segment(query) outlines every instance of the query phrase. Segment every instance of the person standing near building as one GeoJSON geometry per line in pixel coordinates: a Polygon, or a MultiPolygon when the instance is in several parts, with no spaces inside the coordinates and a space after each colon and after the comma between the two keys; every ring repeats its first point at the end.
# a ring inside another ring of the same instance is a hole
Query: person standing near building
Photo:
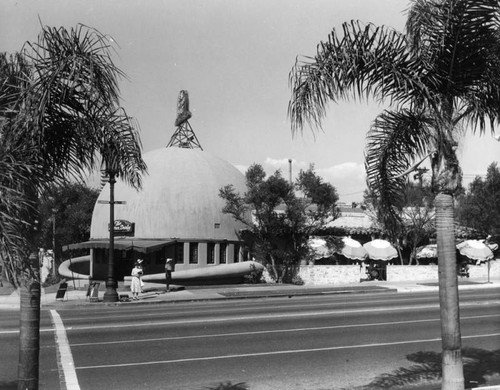
{"type": "Polygon", "coordinates": [[[143,259],[139,259],[135,264],[134,268],[133,268],[131,273],[132,279],[131,286],[130,286],[132,293],[132,298],[133,300],[137,300],[139,299],[138,294],[139,296],[139,292],[142,292],[141,281],[141,277],[143,274],[143,269],[141,264],[143,259]]]}
{"type": "Polygon", "coordinates": [[[166,292],[170,292],[170,284],[172,276],[172,272],[174,271],[175,267],[175,265],[172,258],[167,258],[165,265],[166,288],[166,292]]]}

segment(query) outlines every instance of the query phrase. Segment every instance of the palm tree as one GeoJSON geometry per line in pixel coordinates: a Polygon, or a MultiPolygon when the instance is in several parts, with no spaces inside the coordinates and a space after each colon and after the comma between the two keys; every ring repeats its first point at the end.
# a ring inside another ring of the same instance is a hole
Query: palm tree
{"type": "Polygon", "coordinates": [[[429,158],[432,171],[432,184],[435,194],[441,315],[443,382],[443,389],[463,389],[464,385],[462,362],[454,231],[454,197],[462,177],[456,153],[459,138],[466,127],[483,134],[500,116],[500,76],[499,27],[500,5],[496,0],[412,0],[408,9],[405,33],[354,21],[344,24],[341,36],[334,30],[326,41],[319,44],[315,58],[298,59],[290,75],[292,93],[289,108],[293,132],[301,131],[306,123],[315,129],[319,128],[326,113],[327,102],[341,99],[374,97],[390,107],[377,117],[369,132],[366,153],[366,165],[368,184],[380,199],[380,207],[388,221],[397,217],[396,209],[400,206],[407,174],[416,168],[425,158],[429,158]]]}
{"type": "Polygon", "coordinates": [[[21,293],[21,308],[18,389],[37,389],[38,385],[40,286],[38,272],[38,258],[33,256],[35,248],[38,197],[46,186],[63,182],[69,178],[83,180],[84,172],[100,168],[101,161],[112,160],[116,174],[136,188],[141,187],[141,174],[147,170],[142,158],[140,140],[135,124],[119,106],[118,78],[124,75],[112,62],[110,39],[94,29],[79,25],[73,29],[43,27],[37,43],[27,43],[22,53],[3,62],[9,66],[0,68],[0,98],[9,103],[8,109],[0,112],[0,164],[10,169],[0,171],[0,189],[12,195],[0,199],[0,223],[0,248],[13,268],[21,293]],[[16,236],[11,227],[20,227],[16,236]],[[4,70],[14,69],[13,76],[4,70]]]}
{"type": "Polygon", "coordinates": [[[4,53],[0,53],[0,256],[3,264],[7,271],[8,279],[16,285],[17,280],[13,276],[19,273],[17,263],[11,260],[21,255],[21,248],[26,247],[26,242],[21,232],[25,231],[26,225],[23,219],[23,213],[31,207],[20,188],[19,184],[27,180],[34,167],[26,162],[19,162],[15,157],[21,154],[33,152],[22,143],[11,141],[11,133],[6,131],[10,120],[14,117],[19,107],[17,98],[28,70],[28,65],[24,58],[18,54],[8,56],[4,53]]]}

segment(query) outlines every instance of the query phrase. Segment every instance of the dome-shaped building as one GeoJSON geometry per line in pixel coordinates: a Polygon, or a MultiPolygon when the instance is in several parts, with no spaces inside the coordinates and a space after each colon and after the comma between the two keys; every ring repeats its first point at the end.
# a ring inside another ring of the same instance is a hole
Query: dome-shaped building
{"type": "MultiPolygon", "coordinates": [[[[129,273],[137,256],[143,258],[147,273],[163,271],[165,258],[175,258],[177,271],[187,270],[211,265],[235,263],[243,259],[238,232],[244,226],[222,211],[225,202],[219,197],[219,189],[231,183],[242,194],[245,190],[245,176],[232,165],[225,161],[199,149],[168,147],[146,153],[142,156],[148,167],[148,174],[143,176],[143,188],[139,191],[118,180],[115,186],[115,201],[124,204],[117,203],[114,208],[115,224],[115,249],[122,252],[115,261],[118,279],[129,273]]],[[[106,249],[97,247],[102,243],[104,247],[109,239],[109,204],[106,203],[109,198],[109,183],[102,190],[94,209],[92,218],[90,242],[94,242],[94,258],[92,273],[94,278],[104,278],[107,271],[106,249]]]]}
{"type": "MultiPolygon", "coordinates": [[[[147,165],[148,173],[142,176],[142,190],[137,190],[118,179],[114,187],[114,261],[115,279],[120,280],[129,275],[135,261],[141,257],[145,271],[144,280],[164,279],[165,259],[170,258],[175,260],[174,281],[204,280],[239,277],[252,271],[256,265],[252,262],[236,265],[246,259],[239,233],[245,225],[222,212],[225,202],[219,196],[220,189],[227,185],[233,185],[238,192],[244,193],[246,188],[244,175],[229,163],[202,150],[194,133],[185,118],[180,124],[176,120],[177,129],[166,148],[157,149],[144,154],[143,158],[147,165]]],[[[103,188],[95,205],[92,218],[90,240],[83,243],[69,245],[68,249],[91,248],[89,275],[91,279],[104,280],[108,275],[110,208],[109,202],[110,188],[109,182],[103,188]]],[[[66,268],[67,278],[71,271],[66,268]]]]}
{"type": "MultiPolygon", "coordinates": [[[[115,220],[127,220],[135,223],[135,237],[143,239],[160,239],[181,238],[189,240],[216,239],[238,240],[237,231],[242,228],[241,223],[236,223],[231,216],[223,213],[224,202],[219,196],[219,189],[231,183],[240,192],[245,192],[245,176],[231,164],[200,149],[170,147],[155,150],[144,154],[143,158],[148,168],[148,174],[143,176],[143,187],[140,192],[120,181],[115,184],[115,199],[127,203],[115,205],[115,220]]],[[[108,238],[109,205],[99,202],[109,200],[109,184],[105,185],[94,208],[91,227],[91,239],[108,238]]]]}

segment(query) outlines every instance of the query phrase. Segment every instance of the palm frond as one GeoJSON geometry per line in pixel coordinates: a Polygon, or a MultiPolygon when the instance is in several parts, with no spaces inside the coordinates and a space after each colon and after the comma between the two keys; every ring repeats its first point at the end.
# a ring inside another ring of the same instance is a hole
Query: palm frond
{"type": "Polygon", "coordinates": [[[18,111],[22,101],[20,98],[24,87],[29,79],[31,68],[23,55],[19,53],[9,55],[6,53],[0,53],[0,120],[2,123],[13,118],[18,111]]]}
{"type": "Polygon", "coordinates": [[[19,280],[15,277],[21,275],[21,271],[26,269],[23,264],[21,259],[27,258],[26,254],[30,247],[26,232],[31,230],[33,221],[28,216],[33,215],[36,205],[27,197],[25,189],[31,182],[32,175],[34,168],[22,162],[18,162],[16,156],[9,150],[5,148],[3,141],[0,145],[0,254],[14,282],[18,284],[19,280]]]}
{"type": "Polygon", "coordinates": [[[141,177],[142,173],[147,173],[147,167],[141,155],[141,142],[137,130],[137,125],[133,118],[128,117],[123,109],[118,109],[100,123],[100,129],[96,129],[95,135],[101,139],[99,141],[101,145],[100,152],[102,157],[103,167],[104,170],[111,170],[118,174],[121,178],[136,188],[140,188],[142,184],[141,177]]]}
{"type": "Polygon", "coordinates": [[[292,122],[292,131],[302,130],[306,123],[315,128],[320,128],[325,115],[327,102],[351,97],[364,99],[371,95],[381,100],[389,99],[391,103],[396,103],[400,106],[421,101],[429,98],[428,86],[421,80],[423,64],[408,48],[408,43],[404,35],[388,27],[376,27],[371,24],[364,26],[359,22],[343,23],[343,37],[339,36],[334,29],[326,42],[322,42],[318,45],[316,57],[297,60],[289,76],[292,94],[287,111],[292,122]]]}
{"type": "Polygon", "coordinates": [[[25,109],[18,117],[18,126],[27,142],[32,143],[42,157],[43,169],[56,178],[61,178],[67,174],[81,180],[83,171],[97,169],[99,164],[98,158],[99,154],[105,152],[107,159],[112,158],[116,160],[118,172],[122,177],[136,187],[141,185],[140,175],[146,168],[141,156],[141,146],[137,123],[119,108],[119,96],[118,79],[125,75],[113,64],[111,39],[96,30],[80,25],[73,29],[44,27],[37,43],[28,43],[24,52],[34,67],[33,81],[24,93],[25,109]],[[111,156],[111,151],[117,155],[111,156]]]}
{"type": "Polygon", "coordinates": [[[365,155],[365,164],[368,185],[373,194],[378,198],[378,205],[381,217],[392,219],[399,219],[397,211],[404,203],[405,185],[407,181],[405,173],[416,159],[428,153],[433,147],[434,134],[431,121],[425,112],[416,113],[408,110],[396,111],[385,111],[376,119],[367,136],[367,145],[365,155]]]}
{"type": "Polygon", "coordinates": [[[56,28],[45,26],[39,36],[38,43],[28,43],[24,51],[26,56],[36,67],[37,76],[33,89],[39,91],[39,106],[42,108],[54,102],[62,107],[80,102],[80,104],[97,99],[104,106],[113,106],[119,104],[119,96],[118,77],[124,77],[123,72],[113,64],[111,52],[112,47],[110,39],[96,30],[80,24],[75,28],[68,30],[62,27],[56,28]]]}
{"type": "Polygon", "coordinates": [[[414,0],[408,14],[406,33],[412,45],[412,49],[432,67],[428,67],[439,81],[435,86],[435,92],[443,95],[462,96],[467,93],[470,86],[491,81],[492,59],[496,62],[498,58],[498,39],[498,17],[500,9],[500,4],[495,0],[455,0],[451,1],[433,0],[414,0]]]}

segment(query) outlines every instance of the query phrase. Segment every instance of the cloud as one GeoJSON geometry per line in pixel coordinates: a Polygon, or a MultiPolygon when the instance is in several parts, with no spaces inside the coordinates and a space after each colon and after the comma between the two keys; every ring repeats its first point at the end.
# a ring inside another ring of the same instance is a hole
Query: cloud
{"type": "MultiPolygon", "coordinates": [[[[288,175],[290,167],[290,159],[286,158],[279,159],[275,159],[268,156],[264,161],[263,166],[267,174],[268,173],[273,173],[277,170],[281,170],[282,174],[286,174],[288,175]]],[[[308,169],[310,164],[302,161],[298,161],[294,159],[291,159],[292,173],[293,177],[296,177],[299,171],[308,169]]]]}
{"type": "Polygon", "coordinates": [[[365,169],[363,164],[352,162],[347,162],[323,169],[317,169],[318,173],[319,173],[324,177],[331,177],[332,181],[339,180],[344,180],[350,178],[357,180],[361,179],[364,183],[365,179],[365,169]]]}
{"type": "Polygon", "coordinates": [[[361,201],[363,197],[363,192],[366,187],[366,177],[364,165],[353,162],[347,162],[322,169],[317,169],[317,173],[336,188],[341,201],[349,202],[356,201],[361,201]]]}
{"type": "MultiPolygon", "coordinates": [[[[315,170],[317,174],[336,188],[339,195],[340,201],[348,203],[355,201],[360,202],[363,197],[363,193],[366,187],[365,169],[363,164],[352,162],[346,162],[340,164],[324,168],[315,166],[315,170]]],[[[278,158],[267,157],[261,165],[262,165],[267,175],[273,174],[276,170],[280,170],[283,176],[289,178],[290,163],[288,158],[276,159],[278,158]]],[[[292,159],[292,179],[296,178],[300,170],[307,170],[311,164],[307,162],[292,159]]],[[[244,174],[245,174],[249,166],[239,164],[234,166],[244,174]]]]}
{"type": "MultiPolygon", "coordinates": [[[[363,197],[363,192],[366,187],[365,169],[363,164],[352,162],[346,162],[334,166],[323,168],[315,166],[316,173],[336,188],[341,201],[348,202],[357,201],[361,201],[363,197]]],[[[290,164],[288,158],[279,159],[267,157],[262,165],[268,175],[277,170],[281,170],[283,176],[288,177],[290,164]]],[[[295,180],[299,171],[308,169],[311,163],[292,159],[292,176],[295,180]]]]}

